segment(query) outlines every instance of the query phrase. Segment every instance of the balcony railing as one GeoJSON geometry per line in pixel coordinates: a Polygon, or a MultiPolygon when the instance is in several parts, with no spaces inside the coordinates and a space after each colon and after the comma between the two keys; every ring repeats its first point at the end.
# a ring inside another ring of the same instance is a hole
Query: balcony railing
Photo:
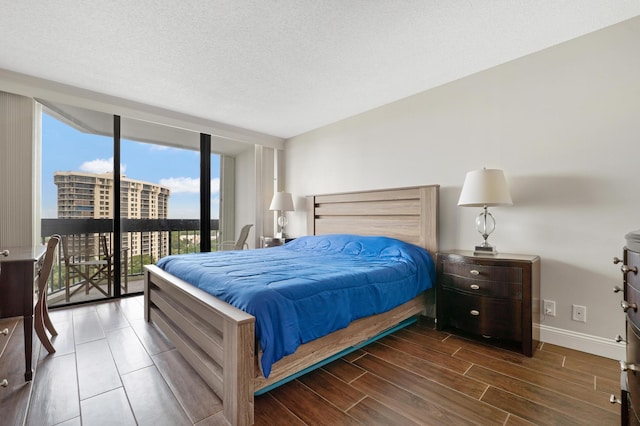
{"type": "MultiPolygon", "coordinates": [[[[155,263],[160,258],[170,254],[194,253],[200,251],[200,221],[196,219],[121,219],[120,223],[122,238],[123,252],[126,256],[126,262],[122,259],[121,266],[127,265],[127,270],[122,272],[130,278],[143,275],[143,265],[155,263]]],[[[69,244],[81,245],[90,248],[95,248],[94,253],[99,256],[106,254],[98,252],[99,245],[97,242],[100,236],[106,236],[113,251],[113,219],[42,219],[41,226],[41,236],[43,244],[50,235],[56,234],[67,237],[69,244]]],[[[58,249],[58,255],[50,276],[48,286],[48,294],[52,296],[65,290],[65,270],[61,245],[58,249]]],[[[216,250],[218,236],[219,220],[211,220],[211,244],[212,250],[216,250]]],[[[70,286],[81,285],[82,281],[70,282],[70,286]]]]}

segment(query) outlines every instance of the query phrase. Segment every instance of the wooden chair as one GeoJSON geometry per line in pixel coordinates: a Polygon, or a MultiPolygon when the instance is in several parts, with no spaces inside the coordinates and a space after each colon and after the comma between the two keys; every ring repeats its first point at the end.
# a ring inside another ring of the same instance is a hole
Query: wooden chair
{"type": "MultiPolygon", "coordinates": [[[[103,256],[102,258],[107,261],[107,268],[110,278],[110,282],[115,282],[115,274],[114,259],[115,255],[110,248],[106,236],[100,236],[100,243],[102,250],[103,256]]],[[[122,248],[120,251],[121,267],[123,272],[123,276],[121,282],[121,287],[124,291],[125,295],[128,291],[128,248],[122,248]]]]}
{"type": "Polygon", "coordinates": [[[45,328],[54,336],[58,334],[51,321],[48,313],[47,300],[48,291],[47,290],[47,282],[51,272],[55,255],[55,250],[60,240],[60,235],[52,235],[48,242],[43,263],[38,275],[37,294],[38,295],[34,310],[34,327],[36,334],[49,353],[54,353],[55,350],[45,331],[45,328]]]}
{"type": "Polygon", "coordinates": [[[220,251],[231,250],[242,250],[249,247],[246,241],[251,228],[254,224],[247,224],[242,228],[238,238],[236,241],[222,242],[218,244],[218,248],[220,251]]]}
{"type": "MultiPolygon", "coordinates": [[[[108,253],[101,255],[99,247],[106,247],[106,242],[97,245],[86,237],[77,240],[71,239],[67,236],[62,237],[63,258],[65,269],[65,298],[68,303],[71,297],[79,291],[84,288],[87,295],[92,287],[96,289],[106,297],[110,296],[111,292],[112,272],[111,259],[108,253]],[[76,280],[80,280],[77,288],[71,291],[71,286],[76,280]],[[105,290],[99,285],[107,280],[107,290],[105,290]]],[[[107,237],[99,236],[101,240],[107,237]]]]}

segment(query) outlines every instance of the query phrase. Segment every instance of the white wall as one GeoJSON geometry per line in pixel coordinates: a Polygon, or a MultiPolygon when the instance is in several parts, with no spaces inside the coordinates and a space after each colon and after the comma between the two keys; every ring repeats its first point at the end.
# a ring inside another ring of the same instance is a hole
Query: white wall
{"type": "MultiPolygon", "coordinates": [[[[482,239],[474,229],[474,218],[480,209],[456,207],[457,199],[466,172],[484,167],[505,169],[515,206],[492,209],[498,225],[490,240],[502,252],[538,254],[542,258],[541,297],[557,302],[557,316],[541,320],[549,342],[565,332],[607,344],[616,333],[624,333],[624,316],[619,306],[621,297],[610,290],[622,281],[618,266],[612,265],[612,256],[621,256],[625,233],[640,228],[640,195],[639,184],[640,149],[640,17],[334,124],[286,141],[287,187],[296,196],[354,190],[398,187],[437,183],[441,185],[440,249],[471,248],[482,239]],[[587,306],[587,323],[571,321],[571,304],[587,306]]],[[[290,215],[289,233],[300,236],[305,233],[305,212],[298,210],[290,215]]]]}

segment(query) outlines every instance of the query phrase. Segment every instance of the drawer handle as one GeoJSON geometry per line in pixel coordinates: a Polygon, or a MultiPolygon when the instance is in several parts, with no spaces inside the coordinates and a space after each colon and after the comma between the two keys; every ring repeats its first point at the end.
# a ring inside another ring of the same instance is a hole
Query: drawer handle
{"type": "Polygon", "coordinates": [[[471,309],[470,314],[474,316],[477,316],[481,313],[477,310],[472,310],[471,309]]]}
{"type": "Polygon", "coordinates": [[[476,284],[472,284],[471,283],[470,288],[474,290],[478,290],[480,287],[480,286],[476,284]]]}
{"type": "Polygon", "coordinates": [[[630,309],[632,309],[637,312],[637,304],[635,303],[631,303],[631,304],[624,300],[620,302],[620,304],[624,312],[626,312],[630,309]]]}
{"type": "Polygon", "coordinates": [[[0,383],[0,386],[3,387],[8,387],[9,384],[7,379],[3,379],[0,383]]]}
{"type": "Polygon", "coordinates": [[[1,329],[0,334],[4,335],[8,335],[9,334],[9,330],[10,329],[6,328],[2,330],[1,329]]]}
{"type": "Polygon", "coordinates": [[[621,371],[626,371],[630,370],[636,372],[640,372],[640,366],[639,368],[636,364],[630,363],[628,363],[622,360],[619,361],[621,371]]]}
{"type": "Polygon", "coordinates": [[[623,289],[617,285],[613,287],[613,292],[616,293],[621,292],[623,289]]]}
{"type": "Polygon", "coordinates": [[[638,269],[637,267],[630,267],[627,265],[622,265],[621,268],[621,272],[622,270],[623,274],[628,274],[626,273],[632,272],[637,275],[638,269]]]}
{"type": "Polygon", "coordinates": [[[474,270],[470,270],[470,274],[473,275],[478,275],[481,273],[477,270],[473,269],[474,270]]]}
{"type": "Polygon", "coordinates": [[[613,404],[622,404],[622,401],[619,399],[613,394],[611,394],[609,400],[610,403],[613,404]]]}
{"type": "Polygon", "coordinates": [[[5,249],[6,250],[0,251],[0,254],[6,257],[8,257],[10,253],[9,250],[5,249]]]}
{"type": "Polygon", "coordinates": [[[623,262],[624,261],[618,258],[619,257],[614,257],[613,259],[613,263],[616,264],[623,262]]]}
{"type": "Polygon", "coordinates": [[[624,339],[619,333],[617,336],[616,334],[615,341],[619,343],[621,342],[625,342],[626,344],[626,340],[624,340],[624,339]]]}

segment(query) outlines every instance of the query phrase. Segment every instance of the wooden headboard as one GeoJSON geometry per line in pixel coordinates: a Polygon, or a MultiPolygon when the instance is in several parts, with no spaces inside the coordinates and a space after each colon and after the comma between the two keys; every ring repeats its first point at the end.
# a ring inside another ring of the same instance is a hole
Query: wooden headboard
{"type": "Polygon", "coordinates": [[[346,233],[364,235],[393,237],[425,248],[435,257],[438,246],[438,221],[439,185],[428,185],[425,186],[318,195],[307,196],[307,231],[309,235],[346,233]]]}

